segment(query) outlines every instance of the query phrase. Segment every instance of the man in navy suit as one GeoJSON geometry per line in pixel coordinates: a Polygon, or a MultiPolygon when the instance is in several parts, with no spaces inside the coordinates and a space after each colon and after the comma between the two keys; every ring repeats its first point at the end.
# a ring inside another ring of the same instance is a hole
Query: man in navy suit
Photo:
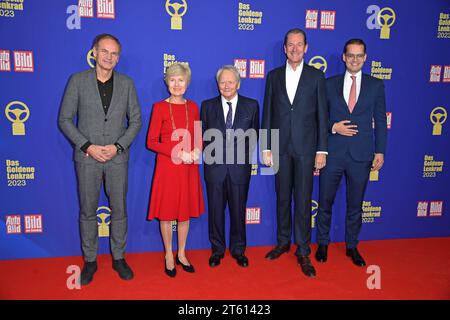
{"type": "Polygon", "coordinates": [[[317,221],[317,241],[319,245],[316,254],[316,259],[320,262],[326,262],[328,245],[330,241],[329,233],[331,222],[332,207],[342,176],[346,175],[346,189],[347,201],[345,242],[346,240],[346,255],[350,257],[356,266],[365,266],[365,261],[357,250],[358,238],[362,223],[362,205],[369,176],[371,170],[379,170],[384,162],[387,134],[385,95],[383,81],[362,73],[362,68],[367,57],[365,42],[360,39],[351,39],[344,45],[343,60],[347,66],[345,74],[332,77],[326,80],[329,115],[330,113],[328,140],[328,158],[327,165],[320,173],[319,207],[317,221]]]}
{"type": "Polygon", "coordinates": [[[319,170],[325,166],[327,150],[327,136],[328,114],[326,106],[325,80],[323,72],[304,63],[303,55],[307,52],[308,46],[305,31],[296,28],[288,31],[285,36],[284,43],[284,51],[287,57],[287,63],[269,72],[266,83],[262,127],[267,130],[279,129],[279,142],[269,135],[267,143],[267,149],[263,151],[263,159],[265,164],[279,169],[275,177],[277,200],[277,246],[266,255],[267,259],[272,260],[277,258],[283,253],[289,251],[292,237],[292,194],[294,194],[294,240],[298,247],[296,251],[297,260],[304,274],[309,277],[315,277],[315,270],[309,258],[310,253],[312,193],[314,167],[319,170]],[[279,145],[279,164],[275,153],[277,142],[279,145]]]}
{"type": "Polygon", "coordinates": [[[229,246],[232,257],[236,259],[238,266],[247,267],[249,262],[245,255],[246,243],[246,205],[251,173],[251,156],[257,142],[257,135],[259,128],[259,105],[257,101],[238,94],[238,90],[240,86],[240,76],[238,71],[233,65],[227,65],[218,70],[216,77],[220,95],[214,98],[201,102],[201,116],[204,144],[204,176],[206,183],[208,202],[208,220],[209,238],[212,249],[212,254],[209,260],[209,266],[214,267],[220,264],[226,250],[225,231],[225,209],[228,203],[230,215],[230,237],[229,246]]]}

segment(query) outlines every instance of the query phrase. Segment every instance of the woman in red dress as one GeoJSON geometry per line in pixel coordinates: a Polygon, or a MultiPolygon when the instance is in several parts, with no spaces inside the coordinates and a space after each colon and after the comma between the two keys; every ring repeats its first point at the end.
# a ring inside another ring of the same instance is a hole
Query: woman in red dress
{"type": "Polygon", "coordinates": [[[189,226],[189,218],[194,217],[199,217],[204,211],[203,193],[199,174],[198,161],[201,154],[202,143],[201,128],[199,121],[199,111],[196,103],[183,98],[190,81],[191,73],[189,66],[179,63],[175,63],[166,70],[165,81],[171,96],[154,104],[147,139],[147,147],[157,153],[156,166],[154,175],[148,217],[150,219],[159,218],[161,231],[165,252],[165,273],[172,278],[176,275],[175,263],[181,265],[184,271],[194,272],[194,266],[186,259],[185,249],[189,226]],[[175,261],[172,250],[172,223],[177,220],[178,240],[178,249],[175,261]]]}

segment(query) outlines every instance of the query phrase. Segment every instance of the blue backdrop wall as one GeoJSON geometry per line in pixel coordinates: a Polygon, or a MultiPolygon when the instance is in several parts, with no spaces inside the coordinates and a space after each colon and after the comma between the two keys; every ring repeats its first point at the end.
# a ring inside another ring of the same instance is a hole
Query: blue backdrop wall
{"type": "MultiPolygon", "coordinates": [[[[145,148],[145,140],[153,103],[169,96],[163,81],[164,67],[173,61],[188,62],[194,77],[186,95],[198,103],[218,94],[214,77],[218,68],[225,64],[236,64],[242,72],[241,94],[257,99],[262,107],[266,72],[286,62],[282,46],[284,33],[293,26],[305,29],[308,35],[309,49],[304,61],[322,69],[327,77],[344,72],[341,56],[343,44],[350,38],[359,37],[367,42],[368,57],[363,72],[385,79],[389,132],[385,166],[369,184],[365,199],[361,240],[395,238],[450,236],[450,218],[448,210],[450,184],[445,162],[450,161],[449,122],[445,122],[450,103],[450,6],[447,0],[413,1],[372,1],[232,0],[222,1],[200,0],[155,1],[135,0],[0,0],[0,202],[0,259],[81,255],[78,225],[78,199],[71,145],[58,128],[57,118],[64,89],[70,74],[90,68],[89,52],[93,38],[100,33],[112,33],[122,41],[123,51],[117,70],[132,77],[135,81],[142,110],[143,127],[132,146],[129,173],[128,211],[129,217],[128,252],[163,251],[158,221],[146,221],[155,155],[145,148]],[[174,2],[181,4],[176,18],[174,2]]],[[[262,166],[257,165],[252,178],[248,203],[248,246],[272,245],[276,240],[276,216],[274,176],[261,175],[262,166]]],[[[208,249],[207,213],[192,221],[187,249],[208,249]]],[[[334,207],[332,241],[344,241],[345,188],[340,188],[334,207]]],[[[99,229],[108,232],[108,201],[103,193],[99,205],[99,229]]],[[[313,195],[312,224],[314,228],[318,196],[318,180],[316,176],[313,195]]],[[[108,237],[101,237],[100,254],[109,252],[108,237]]]]}

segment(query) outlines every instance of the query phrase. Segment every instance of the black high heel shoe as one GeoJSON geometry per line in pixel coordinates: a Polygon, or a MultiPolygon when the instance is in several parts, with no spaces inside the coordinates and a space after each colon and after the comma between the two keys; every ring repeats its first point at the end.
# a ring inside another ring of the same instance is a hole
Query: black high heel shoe
{"type": "Polygon", "coordinates": [[[172,278],[176,276],[176,269],[174,265],[174,268],[170,270],[168,269],[167,268],[165,261],[164,263],[164,269],[166,274],[170,277],[172,277],[172,278]]]}
{"type": "Polygon", "coordinates": [[[176,256],[176,263],[177,265],[181,265],[184,271],[191,273],[194,273],[195,271],[195,270],[192,264],[188,265],[184,265],[183,262],[182,264],[178,257],[178,253],[176,256]]]}

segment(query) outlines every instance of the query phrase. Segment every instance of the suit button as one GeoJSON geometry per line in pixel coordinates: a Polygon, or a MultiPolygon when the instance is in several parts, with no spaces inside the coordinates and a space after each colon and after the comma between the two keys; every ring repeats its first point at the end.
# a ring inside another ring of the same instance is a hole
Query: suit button
{"type": "Polygon", "coordinates": [[[107,122],[109,120],[105,118],[104,121],[107,122]]]}

